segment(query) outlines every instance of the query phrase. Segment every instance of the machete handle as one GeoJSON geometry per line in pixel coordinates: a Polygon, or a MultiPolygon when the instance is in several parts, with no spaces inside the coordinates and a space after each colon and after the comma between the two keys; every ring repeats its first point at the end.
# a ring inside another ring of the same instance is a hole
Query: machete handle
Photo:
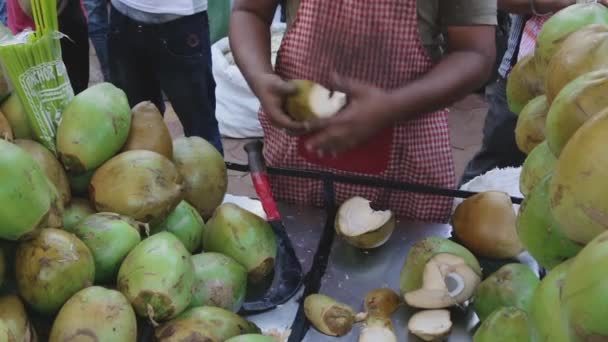
{"type": "Polygon", "coordinates": [[[244,149],[247,153],[250,173],[255,190],[260,199],[261,202],[269,221],[273,221],[280,220],[280,215],[273,197],[262,152],[263,144],[259,139],[245,144],[244,149]]]}

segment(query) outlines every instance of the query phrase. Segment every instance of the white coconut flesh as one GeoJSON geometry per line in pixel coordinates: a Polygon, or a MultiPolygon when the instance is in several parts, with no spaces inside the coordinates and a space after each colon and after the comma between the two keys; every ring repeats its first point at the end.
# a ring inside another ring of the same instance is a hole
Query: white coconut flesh
{"type": "Polygon", "coordinates": [[[435,256],[426,263],[423,271],[421,288],[405,294],[404,298],[407,304],[413,307],[425,309],[440,309],[464,303],[472,296],[477,286],[481,280],[479,275],[474,272],[466,263],[463,258],[451,254],[443,253],[435,256]]]}
{"type": "Polygon", "coordinates": [[[345,105],[347,100],[346,98],[346,94],[339,92],[330,90],[319,84],[314,83],[310,90],[308,99],[309,103],[309,107],[314,114],[319,118],[328,118],[334,115],[342,109],[345,105]]]}
{"type": "Polygon", "coordinates": [[[394,332],[390,329],[386,327],[378,325],[376,326],[367,326],[363,328],[359,337],[358,342],[397,342],[397,338],[394,332]]]}
{"type": "Polygon", "coordinates": [[[370,201],[361,197],[353,197],[343,203],[338,212],[338,227],[341,233],[346,236],[353,237],[359,236],[380,229],[394,216],[390,210],[378,211],[372,209],[370,201]]]}
{"type": "Polygon", "coordinates": [[[439,310],[426,310],[418,312],[411,317],[408,323],[408,330],[413,334],[426,341],[433,341],[448,334],[451,330],[453,324],[450,317],[450,312],[447,310],[441,309],[439,310]]]}

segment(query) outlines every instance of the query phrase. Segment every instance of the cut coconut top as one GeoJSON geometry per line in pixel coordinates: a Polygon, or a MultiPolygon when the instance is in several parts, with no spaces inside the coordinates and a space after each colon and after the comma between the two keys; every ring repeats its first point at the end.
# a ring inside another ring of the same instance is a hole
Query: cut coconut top
{"type": "Polygon", "coordinates": [[[312,111],[320,118],[327,118],[333,116],[343,108],[347,101],[346,94],[339,92],[330,90],[319,84],[315,83],[310,90],[309,97],[309,105],[312,111]]]}
{"type": "Polygon", "coordinates": [[[448,310],[440,309],[438,310],[424,310],[418,312],[411,317],[408,323],[408,330],[412,333],[427,341],[433,340],[449,333],[452,327],[452,322],[450,317],[450,313],[448,310]]]}
{"type": "Polygon", "coordinates": [[[338,212],[338,223],[341,233],[347,236],[359,236],[372,231],[378,230],[383,226],[394,216],[390,210],[378,211],[373,210],[370,205],[370,201],[361,197],[353,197],[343,203],[338,212]]]}

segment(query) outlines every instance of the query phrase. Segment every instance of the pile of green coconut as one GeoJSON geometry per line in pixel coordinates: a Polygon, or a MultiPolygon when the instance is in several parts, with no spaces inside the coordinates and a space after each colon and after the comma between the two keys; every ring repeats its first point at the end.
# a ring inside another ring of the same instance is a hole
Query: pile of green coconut
{"type": "Polygon", "coordinates": [[[142,102],[131,108],[123,91],[108,83],[100,83],[75,96],[63,111],[55,139],[58,153],[53,153],[35,140],[21,101],[15,93],[6,97],[0,106],[0,247],[0,341],[105,341],[128,342],[137,340],[146,325],[153,325],[156,341],[262,342],[274,340],[253,323],[238,315],[250,286],[267,278],[273,273],[277,250],[276,239],[268,221],[236,205],[223,202],[227,187],[227,170],[222,156],[210,143],[199,137],[171,137],[160,112],[151,102],[142,102]]]}
{"type": "MultiPolygon", "coordinates": [[[[456,207],[451,221],[454,239],[430,237],[415,243],[406,257],[401,273],[398,295],[391,289],[375,289],[364,298],[364,312],[356,313],[351,306],[320,294],[310,295],[305,302],[310,319],[318,330],[327,335],[342,336],[350,332],[355,323],[363,323],[359,341],[398,341],[391,318],[399,305],[406,306],[412,314],[406,326],[410,333],[425,341],[440,341],[448,338],[453,328],[452,316],[456,312],[474,312],[480,321],[471,331],[474,342],[561,342],[608,341],[608,249],[608,155],[604,151],[608,141],[608,8],[596,2],[574,4],[554,14],[542,27],[534,52],[516,63],[507,81],[508,106],[518,117],[515,133],[518,148],[527,155],[520,178],[520,191],[525,196],[521,205],[515,205],[507,193],[491,189],[465,199],[456,207]],[[541,279],[531,263],[524,263],[526,252],[547,273],[541,279]],[[499,265],[492,269],[481,269],[485,265],[499,265]]],[[[380,237],[365,241],[363,246],[343,232],[342,236],[355,246],[370,248],[380,247],[392,233],[393,223],[366,233],[383,233],[380,237]]]]}

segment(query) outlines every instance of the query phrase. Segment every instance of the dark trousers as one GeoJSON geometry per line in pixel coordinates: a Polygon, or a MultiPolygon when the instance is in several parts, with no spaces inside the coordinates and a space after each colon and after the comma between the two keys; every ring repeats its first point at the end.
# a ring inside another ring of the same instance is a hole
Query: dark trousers
{"type": "Polygon", "coordinates": [[[77,94],[88,88],[89,79],[89,43],[87,21],[79,0],[72,0],[67,3],[66,7],[58,17],[59,31],[68,36],[61,39],[62,58],[64,62],[73,90],[77,94]]]}
{"type": "Polygon", "coordinates": [[[212,72],[208,17],[206,12],[184,17],[162,24],[146,24],[137,22],[122,14],[112,6],[110,14],[110,28],[108,43],[111,81],[126,93],[132,107],[143,101],[152,101],[163,114],[165,107],[161,91],[166,94],[181,122],[186,136],[199,136],[210,142],[223,154],[218,124],[215,115],[215,83],[212,72]]]}
{"type": "Polygon", "coordinates": [[[461,185],[478,176],[497,167],[501,168],[508,167],[518,167],[522,165],[526,157],[526,155],[518,149],[515,140],[515,129],[518,117],[508,109],[506,97],[506,80],[499,77],[490,93],[488,97],[489,107],[484,124],[482,146],[480,150],[467,165],[460,182],[461,185]]]}

